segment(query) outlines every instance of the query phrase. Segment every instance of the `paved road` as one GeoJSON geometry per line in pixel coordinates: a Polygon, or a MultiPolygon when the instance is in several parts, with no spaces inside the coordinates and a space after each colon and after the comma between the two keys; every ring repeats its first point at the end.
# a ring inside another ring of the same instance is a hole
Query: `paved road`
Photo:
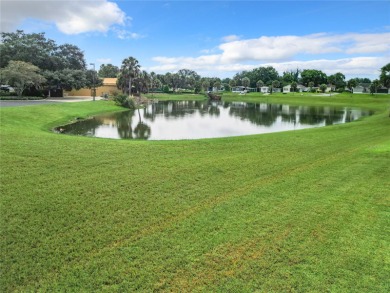
{"type": "MultiPolygon", "coordinates": [[[[1,100],[0,103],[0,107],[7,107],[26,106],[31,106],[36,105],[49,104],[67,102],[76,102],[91,101],[94,99],[91,97],[66,97],[62,98],[51,98],[40,100],[1,100]]],[[[100,100],[103,98],[99,97],[96,97],[96,100],[100,100]]]]}

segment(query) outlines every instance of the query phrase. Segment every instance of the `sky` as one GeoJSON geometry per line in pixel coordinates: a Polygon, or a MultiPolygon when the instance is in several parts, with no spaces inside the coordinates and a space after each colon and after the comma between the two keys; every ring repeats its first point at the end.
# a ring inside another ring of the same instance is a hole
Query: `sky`
{"type": "Polygon", "coordinates": [[[334,1],[330,0],[292,1],[184,1],[80,0],[44,0],[1,0],[1,24],[0,28],[2,32],[13,32],[20,29],[28,33],[36,33],[45,32],[46,37],[55,40],[58,45],[68,43],[76,45],[83,51],[88,64],[94,63],[97,69],[103,64],[110,63],[120,67],[123,59],[132,56],[138,60],[143,70],[159,73],[174,72],[184,68],[194,70],[202,76],[226,78],[232,77],[239,72],[263,66],[273,66],[281,75],[284,71],[300,69],[318,69],[329,75],[338,72],[344,73],[347,78],[360,77],[378,78],[380,68],[390,62],[390,0],[374,1],[334,1]]]}

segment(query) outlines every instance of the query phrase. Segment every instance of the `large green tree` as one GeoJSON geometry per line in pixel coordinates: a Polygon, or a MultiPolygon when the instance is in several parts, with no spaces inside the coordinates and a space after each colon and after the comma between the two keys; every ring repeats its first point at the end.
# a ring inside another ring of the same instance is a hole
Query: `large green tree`
{"type": "Polygon", "coordinates": [[[305,85],[305,86],[309,86],[309,82],[313,82],[314,84],[314,86],[318,86],[327,82],[327,75],[323,72],[319,70],[310,69],[306,69],[301,72],[301,83],[305,85]]]}
{"type": "Polygon", "coordinates": [[[256,81],[261,80],[265,83],[263,84],[271,85],[272,81],[277,80],[280,78],[278,73],[274,67],[270,66],[266,67],[262,67],[256,68],[250,71],[244,71],[236,74],[233,78],[236,82],[237,85],[242,85],[241,81],[245,77],[249,78],[251,82],[250,86],[252,87],[256,87],[256,81]]]}
{"type": "Polygon", "coordinates": [[[45,82],[45,78],[39,73],[40,69],[36,66],[26,62],[20,61],[15,61],[11,60],[5,68],[0,69],[0,80],[14,87],[16,91],[18,96],[21,97],[24,90],[31,86],[37,87],[45,82]]]}
{"type": "Polygon", "coordinates": [[[83,52],[76,46],[69,44],[57,45],[55,41],[46,38],[44,33],[36,33],[26,34],[23,30],[19,30],[14,33],[1,33],[0,54],[0,67],[4,67],[12,60],[24,61],[32,64],[38,67],[42,70],[49,70],[51,71],[67,69],[78,70],[86,70],[86,64],[83,52]]]}
{"type": "Polygon", "coordinates": [[[118,67],[113,65],[114,64],[101,64],[100,68],[98,72],[98,76],[102,78],[116,78],[119,72],[119,68],[118,67]]]}
{"type": "Polygon", "coordinates": [[[195,85],[196,82],[200,80],[200,75],[196,72],[192,70],[188,69],[182,69],[177,72],[177,73],[180,79],[179,87],[181,88],[188,89],[193,89],[195,85]]]}
{"type": "Polygon", "coordinates": [[[353,78],[349,80],[348,79],[347,85],[348,89],[352,92],[354,87],[356,87],[358,85],[358,81],[354,78],[353,78]]]}
{"type": "Polygon", "coordinates": [[[282,80],[285,84],[289,84],[293,82],[298,82],[300,76],[301,70],[297,69],[294,71],[295,70],[290,70],[283,72],[282,80]]]}
{"type": "Polygon", "coordinates": [[[336,89],[344,89],[346,85],[345,79],[345,75],[339,72],[338,73],[328,76],[328,78],[327,80],[329,84],[334,85],[336,89]]]}
{"type": "Polygon", "coordinates": [[[49,93],[54,89],[62,93],[63,89],[79,88],[85,86],[86,76],[86,64],[83,52],[76,46],[69,44],[57,45],[55,41],[50,39],[46,38],[44,33],[36,33],[26,34],[21,29],[13,33],[1,33],[0,52],[0,67],[3,68],[8,65],[10,61],[20,61],[27,62],[36,66],[42,70],[47,82],[45,86],[49,93]]]}
{"type": "Polygon", "coordinates": [[[77,70],[65,69],[58,71],[45,71],[43,74],[47,80],[46,84],[49,90],[49,95],[56,90],[60,89],[69,90],[75,89],[77,90],[82,88],[86,85],[87,81],[86,70],[77,70]]]}

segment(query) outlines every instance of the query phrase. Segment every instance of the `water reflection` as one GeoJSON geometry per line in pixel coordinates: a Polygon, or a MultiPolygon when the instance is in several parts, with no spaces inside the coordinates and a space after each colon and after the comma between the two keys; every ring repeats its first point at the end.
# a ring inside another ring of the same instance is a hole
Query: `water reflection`
{"type": "Polygon", "coordinates": [[[134,111],[127,111],[99,116],[62,127],[65,133],[88,136],[122,139],[143,139],[158,140],[181,139],[191,139],[234,136],[274,132],[323,126],[350,122],[364,116],[371,115],[370,111],[345,108],[296,106],[261,103],[228,102],[216,101],[165,101],[148,105],[146,108],[134,111]]]}

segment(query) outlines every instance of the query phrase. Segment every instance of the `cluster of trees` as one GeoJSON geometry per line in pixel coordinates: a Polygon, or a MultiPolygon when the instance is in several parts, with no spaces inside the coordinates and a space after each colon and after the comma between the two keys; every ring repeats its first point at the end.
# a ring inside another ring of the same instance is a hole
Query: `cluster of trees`
{"type": "Polygon", "coordinates": [[[340,72],[330,75],[328,75],[320,70],[310,69],[301,70],[297,69],[283,72],[280,76],[273,66],[256,68],[250,71],[244,71],[236,74],[228,83],[232,86],[242,86],[255,88],[259,88],[265,85],[270,87],[271,89],[290,85],[296,91],[298,84],[301,84],[312,89],[316,89],[317,88],[323,91],[329,86],[337,90],[342,91],[346,88],[351,89],[359,84],[370,84],[374,92],[381,86],[389,87],[389,71],[390,64],[388,64],[381,69],[381,74],[380,79],[372,81],[367,78],[353,78],[347,81],[344,74],[340,72]]]}
{"type": "Polygon", "coordinates": [[[76,46],[69,44],[57,45],[55,41],[46,38],[44,33],[25,34],[21,29],[13,33],[1,33],[0,54],[0,74],[1,83],[7,83],[16,87],[20,96],[27,89],[43,89],[49,96],[62,95],[63,90],[86,88],[102,85],[102,78],[108,77],[117,78],[117,85],[124,93],[141,92],[148,92],[152,90],[167,91],[190,90],[196,93],[213,88],[229,90],[235,86],[259,88],[265,85],[272,89],[281,87],[290,84],[294,91],[300,83],[307,87],[324,89],[329,85],[336,89],[344,90],[346,86],[350,89],[361,83],[371,84],[371,92],[375,92],[381,86],[390,87],[390,63],[382,67],[379,79],[372,81],[366,78],[362,79],[356,78],[345,81],[345,75],[339,72],[328,76],[320,70],[310,69],[285,71],[281,76],[272,66],[256,68],[250,71],[243,71],[236,74],[231,78],[221,79],[217,77],[202,77],[193,70],[182,69],[175,73],[157,74],[153,72],[149,73],[142,70],[138,60],[133,57],[124,59],[120,68],[111,64],[102,64],[97,74],[93,69],[87,69],[87,64],[84,57],[84,53],[76,46]]]}
{"type": "MultiPolygon", "coordinates": [[[[123,60],[121,67],[117,70],[117,85],[124,93],[128,93],[156,91],[169,92],[171,91],[176,92],[180,90],[185,90],[197,93],[201,92],[203,88],[206,92],[211,86],[221,88],[222,84],[221,79],[217,78],[202,77],[194,71],[189,69],[182,69],[175,73],[157,74],[153,72],[149,73],[141,69],[138,60],[133,57],[130,57],[123,60]]],[[[109,64],[107,65],[103,65],[99,71],[99,76],[105,76],[101,71],[109,66],[111,69],[114,65],[109,64]]]]}
{"type": "Polygon", "coordinates": [[[95,80],[97,86],[101,82],[98,78],[94,78],[95,72],[92,70],[87,70],[87,66],[85,61],[83,52],[76,46],[69,44],[57,45],[55,41],[45,37],[44,33],[38,33],[26,34],[21,29],[13,33],[1,33],[0,56],[1,54],[0,64],[1,82],[10,84],[15,86],[19,96],[27,89],[34,91],[38,89],[44,90],[49,95],[62,95],[62,90],[79,89],[83,87],[87,87],[91,88],[95,80]]]}

